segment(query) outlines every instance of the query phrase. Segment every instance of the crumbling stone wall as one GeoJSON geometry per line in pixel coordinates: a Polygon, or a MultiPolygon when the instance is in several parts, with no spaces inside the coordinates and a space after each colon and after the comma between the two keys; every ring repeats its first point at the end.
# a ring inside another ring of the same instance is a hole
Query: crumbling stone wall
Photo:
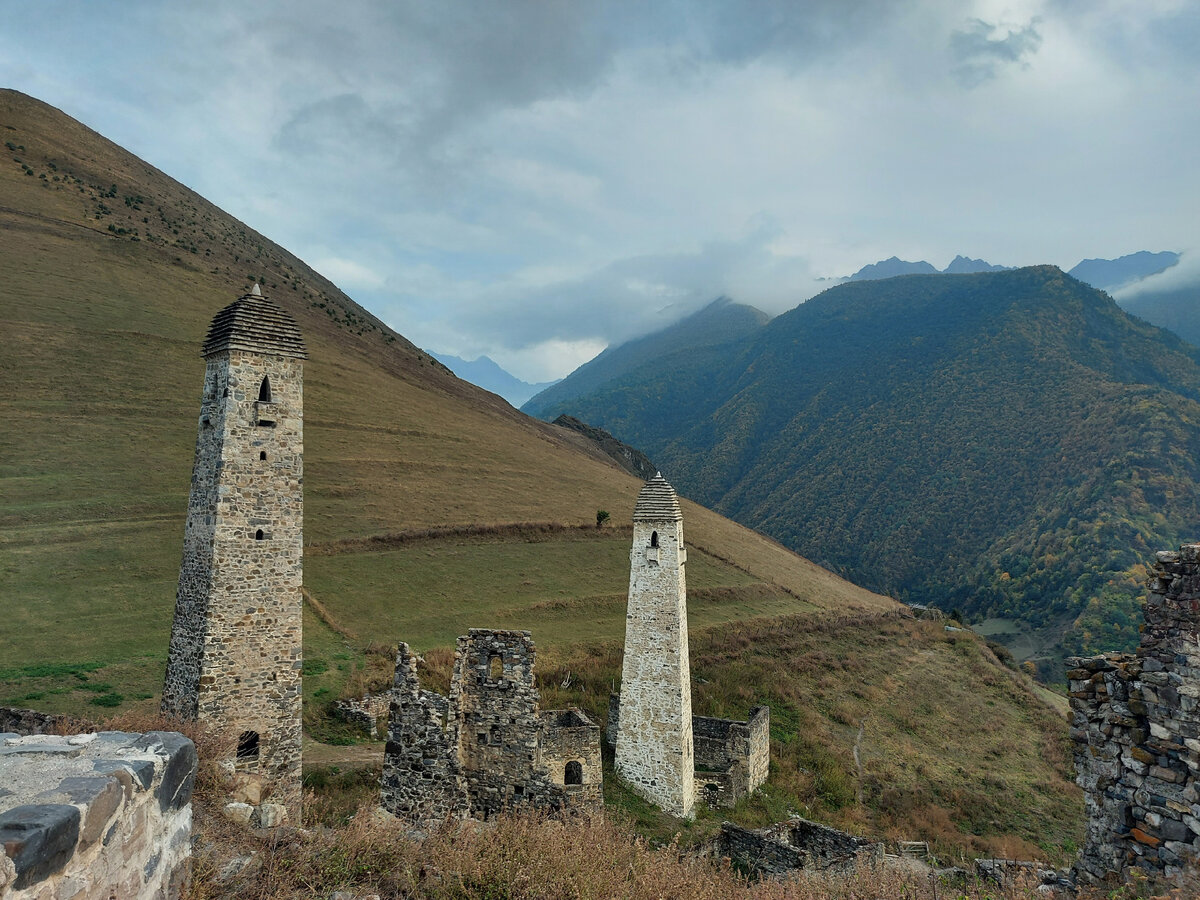
{"type": "Polygon", "coordinates": [[[1077,781],[1084,789],[1088,823],[1085,844],[1075,868],[1078,878],[1088,882],[1125,878],[1132,869],[1140,869],[1158,882],[1197,876],[1197,856],[1200,849],[1200,795],[1196,777],[1200,761],[1200,544],[1189,544],[1174,552],[1158,552],[1144,611],[1145,625],[1137,652],[1067,660],[1077,781]]]}
{"type": "Polygon", "coordinates": [[[69,731],[78,732],[94,730],[95,725],[85,720],[61,714],[53,714],[30,709],[10,707],[0,707],[0,733],[11,733],[19,735],[48,734],[62,734],[69,731]]]}
{"type": "Polygon", "coordinates": [[[380,720],[385,720],[389,713],[391,702],[390,691],[374,694],[366,694],[361,699],[353,698],[335,701],[333,708],[334,714],[351,725],[360,729],[369,737],[373,739],[377,737],[380,720]]]}
{"type": "Polygon", "coordinates": [[[206,368],[179,583],[162,702],[165,714],[211,722],[239,737],[236,768],[261,774],[274,783],[274,798],[298,813],[301,792],[302,430],[302,367],[306,352],[295,323],[278,307],[254,293],[236,301],[215,316],[203,349],[206,368]]]}
{"type": "Polygon", "coordinates": [[[416,668],[416,659],[405,642],[399,643],[389,717],[389,726],[381,788],[381,805],[392,814],[416,821],[431,821],[464,817],[469,811],[467,791],[458,754],[457,718],[449,717],[446,698],[420,688],[416,668]]]}
{"type": "Polygon", "coordinates": [[[598,809],[603,802],[599,728],[579,710],[538,711],[539,694],[534,683],[535,648],[529,632],[474,629],[458,640],[449,698],[419,688],[415,660],[406,644],[399,647],[380,802],[392,814],[419,821],[472,816],[485,819],[507,809],[598,809]]]}
{"type": "Polygon", "coordinates": [[[603,777],[600,741],[600,728],[578,709],[543,711],[540,715],[540,767],[557,790],[562,791],[563,805],[578,809],[600,809],[603,803],[603,777]]]}
{"type": "MultiPolygon", "coordinates": [[[[770,711],[766,705],[753,708],[749,721],[742,721],[693,716],[692,725],[695,767],[694,782],[697,799],[714,808],[731,808],[743,797],[755,790],[766,781],[769,773],[770,711]]],[[[612,746],[619,732],[621,694],[613,693],[610,697],[605,739],[612,746]]]]}
{"type": "Polygon", "coordinates": [[[0,734],[0,896],[8,900],[159,900],[178,897],[187,878],[191,852],[192,810],[190,801],[197,763],[194,745],[180,734],[163,732],[140,734],[103,732],[68,736],[0,734]]]}
{"type": "Polygon", "coordinates": [[[755,790],[766,781],[769,767],[769,706],[758,706],[752,710],[749,720],[745,722],[707,717],[694,716],[692,721],[695,758],[697,796],[713,807],[732,807],[743,797],[755,790]]]}
{"type": "Polygon", "coordinates": [[[760,829],[748,829],[724,821],[715,846],[719,855],[726,856],[748,869],[762,875],[781,876],[800,868],[849,872],[878,857],[880,849],[878,844],[809,820],[795,818],[760,829]]]}
{"type": "Polygon", "coordinates": [[[686,558],[681,511],[674,489],[658,474],[644,485],[635,504],[622,678],[622,705],[616,737],[615,770],[637,793],[678,818],[692,818],[695,795],[685,569],[686,558]]]}

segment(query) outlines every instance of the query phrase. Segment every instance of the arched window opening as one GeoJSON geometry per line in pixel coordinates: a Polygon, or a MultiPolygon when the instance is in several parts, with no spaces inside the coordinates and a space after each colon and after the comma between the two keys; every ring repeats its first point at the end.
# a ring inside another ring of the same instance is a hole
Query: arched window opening
{"type": "Polygon", "coordinates": [[[260,752],[260,733],[250,730],[242,732],[238,740],[236,755],[237,762],[248,762],[258,760],[260,752]]]}
{"type": "Polygon", "coordinates": [[[489,667],[489,675],[491,679],[496,680],[503,678],[503,662],[500,656],[494,656],[490,658],[489,667]]]}
{"type": "Polygon", "coordinates": [[[580,761],[571,761],[566,764],[564,775],[564,783],[567,785],[583,785],[583,770],[580,761]]]}
{"type": "Polygon", "coordinates": [[[265,535],[263,529],[258,529],[255,534],[255,540],[258,541],[264,540],[265,535]]]}
{"type": "Polygon", "coordinates": [[[268,376],[264,376],[260,386],[259,394],[258,398],[259,402],[272,402],[271,388],[268,376]]]}
{"type": "Polygon", "coordinates": [[[657,531],[652,531],[650,543],[650,548],[659,548],[659,541],[657,531]]]}
{"type": "Polygon", "coordinates": [[[259,457],[260,461],[265,461],[267,460],[267,456],[266,451],[260,451],[260,455],[259,457]]]}

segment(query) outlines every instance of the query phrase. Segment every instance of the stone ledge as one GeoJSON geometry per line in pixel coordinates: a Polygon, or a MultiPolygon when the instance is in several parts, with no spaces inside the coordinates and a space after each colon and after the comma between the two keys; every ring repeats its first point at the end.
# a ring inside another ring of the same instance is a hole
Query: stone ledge
{"type": "Polygon", "coordinates": [[[122,897],[168,896],[180,886],[190,852],[189,836],[191,823],[190,799],[197,766],[195,746],[187,737],[171,732],[131,733],[103,732],[68,736],[7,734],[0,736],[0,872],[0,893],[6,898],[59,897],[58,882],[64,882],[62,896],[72,896],[82,880],[99,889],[101,885],[121,886],[122,897]],[[132,864],[140,875],[137,887],[131,886],[127,869],[132,864]]]}

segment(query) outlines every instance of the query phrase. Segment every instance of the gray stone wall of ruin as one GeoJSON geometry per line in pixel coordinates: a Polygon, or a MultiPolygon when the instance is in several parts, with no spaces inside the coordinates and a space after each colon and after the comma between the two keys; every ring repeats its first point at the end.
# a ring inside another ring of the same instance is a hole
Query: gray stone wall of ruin
{"type": "Polygon", "coordinates": [[[554,786],[561,791],[566,806],[582,809],[599,809],[603,803],[603,776],[599,726],[594,723],[578,708],[544,711],[540,713],[539,767],[554,786]]]}
{"type": "MultiPolygon", "coordinates": [[[[273,799],[298,814],[301,789],[301,726],[303,467],[302,351],[252,351],[253,340],[208,353],[182,560],[162,706],[168,715],[214,723],[233,734],[258,734],[257,746],[238,755],[237,768],[261,773],[275,785],[273,799]],[[269,399],[262,398],[267,378],[269,399]]],[[[261,298],[243,298],[217,317],[236,307],[264,310],[276,318],[285,314],[261,298]]]]}
{"type": "Polygon", "coordinates": [[[681,512],[674,491],[659,474],[642,488],[634,514],[619,723],[616,742],[615,769],[634,791],[676,817],[692,818],[695,800],[694,763],[686,599],[685,551],[681,512]]]}
{"type": "Polygon", "coordinates": [[[450,698],[451,707],[456,713],[460,737],[459,754],[465,776],[472,814],[486,819],[509,808],[554,806],[548,778],[539,769],[539,739],[538,692],[533,680],[534,646],[528,631],[496,631],[474,629],[458,640],[450,698]]]}
{"type": "Polygon", "coordinates": [[[401,642],[398,649],[394,686],[392,690],[384,768],[381,781],[381,806],[394,815],[414,821],[434,821],[465,817],[469,811],[468,795],[458,756],[457,722],[448,716],[448,705],[445,698],[420,688],[416,668],[416,661],[407,644],[401,642]]]}
{"type": "Polygon", "coordinates": [[[418,683],[415,660],[406,644],[400,644],[381,787],[381,804],[391,814],[419,821],[468,816],[486,819],[504,811],[524,808],[594,810],[602,806],[602,776],[599,728],[579,710],[540,711],[533,673],[535,649],[529,632],[474,629],[458,640],[449,698],[422,690],[418,683]],[[568,765],[574,782],[568,785],[568,765]]]}
{"type": "Polygon", "coordinates": [[[1200,796],[1196,777],[1200,767],[1200,545],[1190,544],[1174,552],[1158,552],[1144,610],[1145,626],[1135,654],[1113,654],[1092,658],[1071,658],[1067,660],[1077,781],[1084,790],[1088,832],[1075,871],[1080,881],[1126,880],[1132,870],[1140,870],[1157,882],[1197,877],[1197,859],[1200,852],[1200,796]]]}
{"type": "Polygon", "coordinates": [[[697,797],[712,807],[727,808],[734,806],[741,798],[754,791],[766,781],[769,765],[769,707],[761,706],[753,708],[749,721],[743,721],[693,716],[693,739],[695,756],[697,797]]]}
{"type": "Polygon", "coordinates": [[[192,848],[191,794],[197,763],[194,745],[180,734],[161,732],[142,734],[105,732],[64,736],[0,734],[0,896],[10,900],[175,900],[187,881],[192,848]]]}
{"type": "Polygon", "coordinates": [[[10,707],[0,707],[0,733],[14,733],[18,735],[51,734],[92,731],[96,726],[89,721],[61,714],[53,714],[30,709],[10,707]]]}
{"type": "MultiPolygon", "coordinates": [[[[742,798],[766,782],[769,773],[770,711],[766,705],[753,708],[749,721],[742,721],[693,716],[692,723],[695,768],[694,785],[697,800],[713,808],[732,808],[742,798]]],[[[612,746],[620,730],[621,694],[610,694],[605,739],[612,746]]]]}
{"type": "Polygon", "coordinates": [[[335,701],[333,705],[334,715],[351,725],[361,730],[369,737],[373,739],[378,736],[380,722],[384,724],[384,732],[386,736],[386,726],[391,704],[391,695],[389,691],[373,694],[366,694],[361,699],[351,698],[335,701]]]}
{"type": "Polygon", "coordinates": [[[729,857],[747,869],[766,876],[784,876],[801,868],[848,872],[870,863],[879,857],[880,848],[878,844],[812,821],[795,817],[789,820],[761,829],[749,829],[724,821],[716,845],[717,854],[729,857]]]}

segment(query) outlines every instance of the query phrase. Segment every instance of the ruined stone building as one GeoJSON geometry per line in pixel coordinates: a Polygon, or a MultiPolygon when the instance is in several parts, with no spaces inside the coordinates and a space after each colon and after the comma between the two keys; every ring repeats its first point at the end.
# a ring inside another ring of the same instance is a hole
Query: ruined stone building
{"type": "Polygon", "coordinates": [[[1127,880],[1130,871],[1140,869],[1156,881],[1197,880],[1200,851],[1200,673],[1200,544],[1189,544],[1174,552],[1158,552],[1144,611],[1145,625],[1137,652],[1067,660],[1077,783],[1084,789],[1087,824],[1085,843],[1075,869],[1080,882],[1098,882],[1108,878],[1127,880]]]}
{"type": "Polygon", "coordinates": [[[274,782],[272,799],[298,812],[301,790],[302,370],[307,351],[298,329],[287,313],[261,295],[257,286],[214,317],[202,350],[206,367],[181,567],[162,703],[164,714],[214,724],[237,738],[235,766],[274,782]]]}
{"type": "Polygon", "coordinates": [[[757,707],[747,722],[692,716],[691,707],[684,544],[681,509],[674,488],[658,473],[643,486],[635,506],[621,694],[610,699],[608,734],[616,749],[616,771],[639,794],[679,818],[691,818],[698,795],[712,806],[730,806],[766,781],[769,762],[769,708],[757,707]]]}
{"type": "Polygon", "coordinates": [[[418,822],[472,816],[485,819],[507,809],[599,809],[603,804],[600,729],[579,709],[539,711],[539,693],[534,682],[535,646],[529,632],[474,629],[458,639],[449,697],[420,688],[415,659],[407,644],[399,644],[381,788],[381,804],[392,814],[418,822]]]}
{"type": "MultiPolygon", "coordinates": [[[[769,768],[770,724],[770,710],[766,705],[752,708],[748,722],[699,716],[692,716],[694,759],[695,798],[714,808],[732,808],[743,797],[754,791],[767,780],[769,768]]],[[[612,694],[609,703],[609,716],[605,736],[610,745],[615,746],[619,729],[621,694],[612,694]]]]}

